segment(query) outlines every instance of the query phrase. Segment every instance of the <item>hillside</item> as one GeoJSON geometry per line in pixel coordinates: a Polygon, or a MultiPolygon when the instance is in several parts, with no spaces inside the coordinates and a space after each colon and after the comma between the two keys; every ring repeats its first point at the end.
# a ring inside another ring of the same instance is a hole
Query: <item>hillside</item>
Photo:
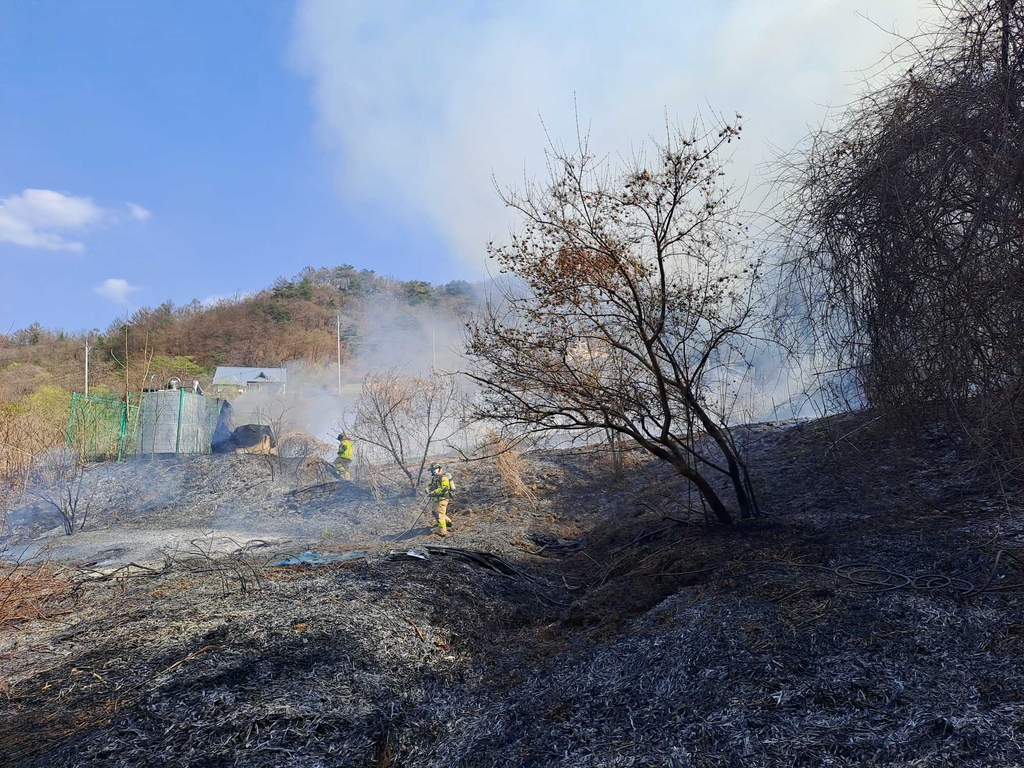
{"type": "Polygon", "coordinates": [[[1022,635],[1020,504],[987,488],[958,444],[939,430],[910,454],[865,413],[812,422],[766,425],[737,431],[756,473],[766,517],[733,530],[706,527],[679,480],[662,463],[635,456],[618,482],[605,454],[579,450],[538,452],[523,458],[521,477],[531,496],[515,495],[493,462],[450,463],[462,491],[453,506],[454,536],[442,542],[417,525],[422,503],[389,489],[380,500],[359,485],[309,485],[291,472],[271,479],[259,457],[200,457],[176,463],[91,468],[108,496],[87,538],[64,539],[54,554],[78,562],[41,607],[48,620],[21,620],[0,638],[8,690],[0,705],[0,733],[11,766],[250,765],[453,766],[1010,765],[1024,761],[1019,739],[1022,635]],[[306,548],[354,559],[321,566],[280,567],[273,564],[306,548]],[[116,503],[116,489],[135,473],[147,480],[137,506],[116,503]]]}
{"type": "Polygon", "coordinates": [[[216,365],[278,366],[289,360],[316,364],[335,359],[337,351],[337,318],[340,312],[343,361],[374,350],[366,348],[389,326],[406,329],[421,323],[454,324],[477,302],[477,292],[473,285],[460,280],[437,286],[420,281],[401,281],[347,266],[306,269],[292,279],[280,279],[269,289],[205,306],[196,301],[179,307],[167,302],[156,307],[144,307],[111,323],[105,330],[73,331],[46,328],[37,323],[0,337],[0,404],[15,401],[49,385],[68,391],[81,389],[84,383],[84,350],[87,337],[91,340],[90,383],[93,389],[125,392],[125,340],[127,323],[128,385],[134,391],[141,388],[146,371],[161,384],[171,376],[208,382],[216,365]]]}
{"type": "Polygon", "coordinates": [[[70,332],[34,325],[0,337],[0,479],[21,467],[27,458],[65,440],[72,391],[84,391],[86,341],[92,345],[89,363],[90,393],[138,393],[144,388],[162,386],[173,376],[208,387],[217,365],[270,366],[301,362],[312,376],[326,375],[333,382],[338,349],[338,319],[341,324],[341,357],[352,385],[371,367],[423,367],[436,353],[439,363],[447,361],[448,348],[461,329],[461,320],[478,302],[479,288],[460,280],[436,287],[420,281],[399,281],[347,266],[305,270],[293,279],[281,279],[266,290],[205,306],[196,301],[178,308],[168,302],[154,308],[145,307],[112,323],[105,331],[70,332]]]}

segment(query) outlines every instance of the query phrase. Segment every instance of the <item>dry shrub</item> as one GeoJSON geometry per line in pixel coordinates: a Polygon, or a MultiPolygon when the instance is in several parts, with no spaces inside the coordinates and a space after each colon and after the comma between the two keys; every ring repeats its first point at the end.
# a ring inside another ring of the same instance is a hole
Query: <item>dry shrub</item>
{"type": "Polygon", "coordinates": [[[312,457],[319,458],[330,452],[332,446],[320,440],[310,433],[302,430],[295,430],[284,433],[278,440],[277,445],[278,454],[284,458],[293,458],[306,459],[312,457]]]}
{"type": "Polygon", "coordinates": [[[429,457],[438,447],[447,443],[461,428],[463,395],[455,376],[433,373],[426,379],[409,375],[397,370],[372,371],[364,378],[355,407],[355,417],[351,433],[360,444],[362,452],[369,450],[390,461],[401,471],[413,492],[421,484],[429,457]]]}
{"type": "Polygon", "coordinates": [[[0,403],[0,537],[8,532],[8,513],[23,501],[29,476],[37,457],[65,441],[70,393],[58,387],[44,386],[17,401],[0,403]]]}
{"type": "Polygon", "coordinates": [[[26,477],[31,465],[32,455],[12,446],[0,443],[0,515],[9,508],[9,504],[16,492],[24,489],[26,477]]]}
{"type": "Polygon", "coordinates": [[[1024,111],[1019,108],[1024,81],[1024,4],[1002,0],[941,0],[936,24],[905,41],[886,56],[894,68],[873,79],[872,87],[846,108],[837,124],[814,131],[804,151],[779,167],[793,194],[785,201],[791,284],[780,294],[795,323],[791,340],[801,350],[810,342],[831,405],[840,409],[865,399],[890,424],[908,435],[920,434],[937,415],[962,428],[996,470],[1018,480],[1024,477],[1024,385],[1024,265],[1020,247],[1024,228],[1024,111]]]}
{"type": "Polygon", "coordinates": [[[621,465],[625,471],[629,471],[634,470],[642,466],[645,462],[645,456],[638,448],[631,447],[626,449],[620,449],[620,461],[621,465]]]}
{"type": "Polygon", "coordinates": [[[217,582],[223,595],[227,596],[236,592],[243,595],[260,591],[263,586],[265,571],[268,564],[276,556],[266,553],[267,542],[257,539],[240,542],[229,536],[221,536],[212,531],[201,537],[191,540],[187,546],[165,555],[165,570],[175,565],[200,578],[200,582],[209,580],[217,582]]]}
{"type": "Polygon", "coordinates": [[[58,387],[43,386],[19,400],[0,403],[0,477],[6,477],[11,474],[24,471],[33,456],[65,442],[71,393],[58,387]]]}
{"type": "Polygon", "coordinates": [[[361,458],[357,465],[361,471],[359,474],[365,479],[373,496],[376,504],[384,504],[384,479],[380,466],[374,462],[361,458]]]}
{"type": "Polygon", "coordinates": [[[331,451],[332,446],[321,441],[310,433],[302,430],[291,430],[282,434],[276,443],[277,458],[296,460],[295,469],[296,488],[323,484],[332,480],[333,476],[322,457],[331,451]]]}
{"type": "Polygon", "coordinates": [[[0,564],[0,630],[10,623],[22,622],[46,617],[50,614],[55,603],[69,591],[71,585],[66,576],[55,568],[45,558],[26,561],[0,564]]]}
{"type": "Polygon", "coordinates": [[[623,479],[624,475],[634,470],[643,464],[644,456],[636,446],[628,444],[621,440],[617,440],[614,445],[608,444],[599,449],[594,459],[595,467],[609,476],[613,476],[619,480],[623,479]]]}
{"type": "Polygon", "coordinates": [[[21,504],[25,495],[27,468],[27,467],[11,471],[6,474],[0,473],[0,537],[10,534],[9,519],[9,513],[21,504]]]}
{"type": "Polygon", "coordinates": [[[46,506],[52,508],[60,514],[66,535],[71,535],[83,529],[88,518],[91,500],[88,495],[82,496],[85,466],[77,452],[62,446],[50,450],[34,460],[27,493],[46,506]]]}

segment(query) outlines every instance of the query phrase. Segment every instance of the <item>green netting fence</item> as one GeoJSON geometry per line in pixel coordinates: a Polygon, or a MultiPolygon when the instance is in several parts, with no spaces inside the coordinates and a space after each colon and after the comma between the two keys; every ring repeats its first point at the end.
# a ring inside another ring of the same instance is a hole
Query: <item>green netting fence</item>
{"type": "Polygon", "coordinates": [[[142,454],[187,454],[210,453],[222,406],[224,401],[181,389],[171,389],[145,393],[135,435],[136,452],[142,454]]]}
{"type": "Polygon", "coordinates": [[[86,460],[120,460],[131,454],[187,454],[210,453],[224,401],[185,390],[176,389],[142,393],[141,405],[134,402],[133,396],[72,394],[67,434],[67,445],[86,460]]]}
{"type": "Polygon", "coordinates": [[[118,460],[135,451],[134,436],[138,421],[139,410],[129,394],[127,398],[117,395],[72,393],[67,434],[67,445],[86,460],[118,460]]]}

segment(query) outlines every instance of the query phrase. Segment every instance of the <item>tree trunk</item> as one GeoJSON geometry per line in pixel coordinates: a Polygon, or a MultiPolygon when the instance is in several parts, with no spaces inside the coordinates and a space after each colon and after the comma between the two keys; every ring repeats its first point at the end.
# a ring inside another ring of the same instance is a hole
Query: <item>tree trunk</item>
{"type": "Polygon", "coordinates": [[[718,522],[723,525],[733,526],[732,516],[715,491],[701,474],[692,470],[689,466],[676,464],[677,471],[692,482],[697,488],[702,497],[710,506],[718,522]]]}
{"type": "Polygon", "coordinates": [[[737,500],[739,507],[739,515],[741,520],[751,519],[754,515],[754,509],[747,491],[740,465],[730,452],[727,456],[730,477],[734,487],[737,500]]]}
{"type": "Polygon", "coordinates": [[[755,510],[745,486],[741,463],[732,446],[726,436],[712,418],[697,402],[695,398],[691,400],[691,406],[708,435],[712,437],[725,457],[739,508],[740,520],[753,518],[755,510]]]}
{"type": "Polygon", "coordinates": [[[621,454],[618,445],[618,435],[612,430],[606,427],[606,432],[611,453],[612,461],[616,480],[621,483],[624,480],[621,454]]]}

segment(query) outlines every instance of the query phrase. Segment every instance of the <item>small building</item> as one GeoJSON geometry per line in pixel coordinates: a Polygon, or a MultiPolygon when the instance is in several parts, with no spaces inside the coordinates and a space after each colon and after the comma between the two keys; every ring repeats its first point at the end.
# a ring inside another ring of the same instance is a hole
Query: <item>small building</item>
{"type": "Polygon", "coordinates": [[[212,384],[215,393],[228,396],[240,394],[251,391],[264,391],[274,394],[284,394],[286,387],[287,373],[285,368],[273,368],[217,366],[212,384]]]}

